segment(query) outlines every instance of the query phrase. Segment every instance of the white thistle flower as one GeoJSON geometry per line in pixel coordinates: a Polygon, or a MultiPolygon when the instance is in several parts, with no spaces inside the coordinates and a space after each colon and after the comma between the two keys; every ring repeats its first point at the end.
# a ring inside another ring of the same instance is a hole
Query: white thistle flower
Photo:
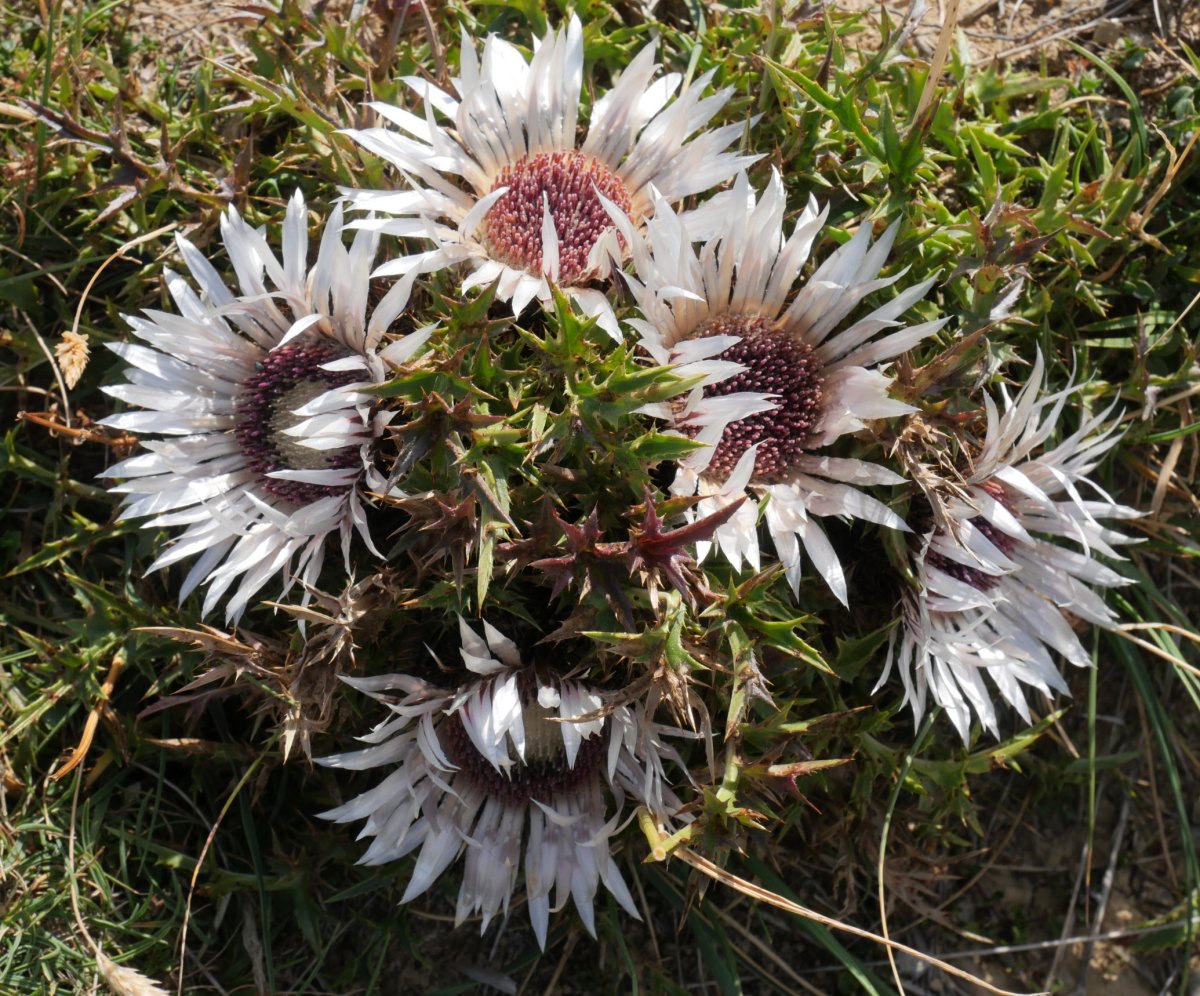
{"type": "Polygon", "coordinates": [[[424,328],[380,349],[381,337],[406,304],[408,291],[398,285],[382,298],[367,321],[368,280],[379,236],[360,231],[348,251],[342,242],[342,213],[337,208],[325,226],[316,263],[308,268],[307,212],[299,191],[287,206],[281,259],[276,259],[263,232],[248,225],[232,207],[221,220],[223,241],[239,282],[240,294],[230,290],[194,244],[179,236],[177,246],[200,292],[169,270],[165,281],[179,314],[149,310],[142,316],[123,316],[142,344],[116,343],[109,347],[129,364],[126,384],[104,388],[110,395],[145,410],[111,415],[102,424],[156,437],[141,440],[146,451],[111,467],[105,475],[122,481],[110,490],[124,494],[122,518],[149,517],[144,528],[184,527],[149,570],[198,557],[181,585],[181,600],[203,582],[208,586],[202,609],[207,615],[229,590],[226,619],[237,620],[253,595],[273,577],[282,573],[285,593],[296,579],[315,586],[329,535],[337,534],[347,559],[355,529],[374,552],[357,486],[383,487],[372,461],[374,445],[390,418],[362,388],[386,380],[390,368],[409,359],[431,334],[424,328]]]}
{"type": "Polygon", "coordinates": [[[1042,397],[1043,360],[1039,351],[1031,377],[1013,401],[1004,391],[1004,413],[985,395],[988,430],[967,482],[968,501],[952,500],[947,507],[949,528],[936,528],[922,538],[913,567],[919,586],[902,600],[902,632],[894,633],[881,686],[896,663],[916,722],[920,722],[930,692],[966,743],[973,712],[992,735],[999,738],[997,715],[984,678],[985,674],[1026,723],[1032,721],[1022,685],[1034,688],[1046,695],[1067,690],[1051,652],[1082,668],[1093,663],[1065,615],[1109,628],[1117,617],[1090,586],[1108,588],[1128,581],[1094,558],[1096,554],[1122,560],[1113,547],[1133,540],[1101,524],[1100,519],[1133,519],[1141,513],[1117,503],[1087,476],[1119,439],[1116,421],[1105,424],[1108,412],[1084,417],[1076,431],[1049,451],[1038,453],[1057,427],[1064,406],[1081,388],[1076,384],[1042,397]]]}
{"type": "MultiPolygon", "coordinates": [[[[620,230],[631,248],[637,277],[627,279],[643,317],[631,322],[654,361],[675,367],[679,376],[705,376],[685,399],[646,409],[706,446],[680,461],[672,492],[701,498],[692,515],[707,516],[749,495],[752,499],[715,532],[714,542],[734,566],[761,567],[756,522],[764,498],[766,526],[795,593],[802,578],[802,549],[841,602],[848,600],[843,568],[817,518],[831,514],[859,518],[904,531],[908,528],[896,514],[856,486],[901,484],[904,478],[876,464],[821,453],[841,436],[862,429],[867,421],[909,413],[912,407],[888,396],[892,380],[878,366],[938,331],[945,319],[904,328],[895,320],[925,295],[933,280],[917,284],[846,328],[837,328],[867,294],[893,284],[901,275],[877,279],[896,235],[895,224],[872,246],[867,223],[792,293],[826,215],[810,200],[789,236],[784,238],[785,191],[775,171],[757,200],[743,172],[729,193],[715,200],[724,216],[719,234],[695,251],[689,226],[665,204],[659,204],[642,238],[628,226],[620,230]]],[[[705,557],[714,544],[701,543],[697,555],[705,557]]],[[[699,211],[713,215],[713,201],[699,211]]]]}
{"type": "Polygon", "coordinates": [[[702,97],[713,73],[706,73],[671,101],[683,78],[675,73],[656,78],[655,43],[648,44],[630,63],[610,90],[593,104],[586,138],[577,146],[577,123],[584,62],[583,31],[574,15],[564,30],[546,33],[530,62],[510,43],[493,35],[485,41],[481,61],[464,29],[459,77],[452,80],[457,97],[416,76],[404,80],[425,102],[421,116],[383,102],[370,105],[393,126],[346,131],[356,142],[398,168],[409,187],[394,191],[343,190],[352,205],[397,217],[393,220],[361,223],[395,235],[429,239],[437,247],[385,263],[376,273],[408,280],[465,261],[471,269],[462,290],[498,281],[497,294],[519,316],[533,299],[550,303],[553,283],[616,339],[621,334],[606,294],[588,284],[608,276],[610,255],[621,255],[604,203],[617,206],[638,224],[652,207],[652,188],[670,202],[712,188],[758,158],[724,151],[744,129],[744,121],[697,134],[725,104],[732,89],[702,97]],[[452,123],[452,127],[437,122],[435,112],[452,123]]]}
{"type": "Polygon", "coordinates": [[[485,621],[483,640],[460,618],[461,656],[474,677],[453,691],[404,674],[344,680],[388,705],[393,715],[363,737],[366,749],[319,759],[322,765],[353,770],[395,766],[378,786],[321,816],[341,823],[367,819],[360,836],[375,838],[359,863],[378,866],[420,849],[402,903],[422,895],[461,855],[465,865],[456,908],[456,925],[478,912],[484,931],[493,917],[508,910],[522,865],[530,918],[540,946],[545,946],[550,914],[572,899],[586,929],[595,936],[593,900],[601,882],[629,914],[639,917],[630,892],[610,852],[609,839],[617,832],[626,796],[645,807],[665,824],[682,805],[665,781],[664,760],[683,766],[675,751],[660,740],[667,728],[645,720],[625,704],[599,718],[579,719],[602,708],[602,695],[582,683],[557,677],[552,668],[524,664],[514,643],[485,621]]]}

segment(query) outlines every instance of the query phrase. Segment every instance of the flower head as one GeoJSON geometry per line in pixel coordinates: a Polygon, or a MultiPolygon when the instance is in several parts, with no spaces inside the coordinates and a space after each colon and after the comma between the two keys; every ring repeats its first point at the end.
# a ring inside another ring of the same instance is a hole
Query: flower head
{"type": "MultiPolygon", "coordinates": [[[[843,569],[817,518],[841,514],[905,530],[903,520],[855,485],[898,484],[903,478],[876,464],[821,453],[842,435],[862,429],[867,421],[907,413],[913,408],[888,396],[892,380],[877,367],[937,331],[944,319],[899,329],[896,318],[924,295],[933,281],[915,285],[846,328],[838,327],[866,295],[900,278],[877,278],[897,232],[895,224],[872,246],[869,224],[833,253],[797,291],[797,279],[826,216],[810,201],[789,236],[783,237],[785,194],[779,174],[775,173],[757,200],[743,173],[720,204],[726,220],[722,232],[695,251],[688,226],[663,203],[647,223],[647,240],[627,227],[621,231],[631,246],[637,275],[627,280],[643,316],[631,323],[654,360],[674,366],[680,375],[704,377],[684,400],[651,409],[676,429],[707,445],[681,461],[672,489],[677,494],[702,496],[694,514],[708,515],[748,495],[755,497],[715,532],[715,543],[736,568],[745,560],[758,570],[757,501],[767,497],[766,524],[795,592],[802,576],[801,546],[840,601],[847,598],[843,569]]],[[[704,543],[698,549],[703,557],[712,544],[704,543]]]]}
{"type": "Polygon", "coordinates": [[[664,821],[682,805],[665,783],[664,760],[679,761],[675,751],[660,740],[664,727],[645,721],[626,704],[604,711],[601,694],[583,683],[560,677],[547,667],[524,664],[516,644],[485,622],[483,639],[460,619],[462,661],[474,676],[455,689],[443,689],[403,673],[345,681],[388,705],[393,715],[361,739],[373,746],[320,760],[327,766],[359,770],[387,765],[395,767],[377,787],[320,816],[340,822],[368,820],[360,836],[375,838],[360,862],[375,866],[420,850],[402,903],[420,896],[462,855],[465,865],[455,920],[482,913],[482,930],[502,910],[507,913],[522,864],[530,918],[540,944],[544,947],[550,914],[572,899],[586,928],[594,935],[593,898],[602,882],[629,914],[639,915],[608,845],[617,828],[627,795],[664,821]]]}
{"type": "Polygon", "coordinates": [[[1038,452],[1056,429],[1065,404],[1081,390],[1077,384],[1051,395],[1040,395],[1044,365],[1039,352],[1030,380],[1012,401],[1005,392],[1003,413],[985,396],[988,430],[962,496],[946,501],[945,521],[921,537],[913,567],[919,587],[904,597],[902,630],[893,640],[881,686],[895,662],[916,720],[920,721],[930,691],[966,742],[973,711],[993,736],[999,736],[996,712],[984,679],[986,675],[1026,722],[1031,722],[1023,684],[1047,694],[1067,689],[1052,656],[1052,650],[1079,667],[1092,664],[1068,617],[1108,627],[1116,617],[1091,586],[1107,588],[1127,581],[1095,558],[1096,553],[1119,559],[1113,547],[1132,540],[1100,523],[1100,519],[1132,519],[1140,513],[1116,502],[1087,477],[1118,439],[1115,422],[1105,424],[1106,413],[1084,417],[1076,431],[1049,450],[1038,452]]]}
{"type": "Polygon", "coordinates": [[[124,495],[123,518],[148,517],[146,528],[185,527],[149,568],[153,570],[197,556],[181,587],[181,600],[201,583],[208,584],[202,611],[208,612],[231,590],[225,617],[236,621],[253,595],[278,573],[285,577],[285,592],[298,577],[311,588],[321,570],[327,538],[336,532],[347,555],[354,529],[373,550],[357,485],[365,478],[372,488],[383,485],[372,465],[373,447],[390,417],[361,388],[384,380],[389,366],[403,362],[429,337],[427,328],[379,349],[382,336],[407,302],[405,287],[389,290],[367,320],[368,278],[379,236],[360,231],[348,251],[342,243],[342,211],[336,209],[324,230],[316,263],[308,268],[307,214],[299,191],[287,207],[281,260],[274,255],[263,232],[249,226],[232,207],[221,221],[223,240],[238,279],[240,294],[230,289],[196,247],[180,236],[176,243],[201,293],[174,272],[166,272],[166,282],[179,314],[151,310],[125,319],[143,344],[117,343],[109,347],[128,363],[127,383],[106,388],[108,394],[144,409],[110,416],[103,423],[154,437],[141,440],[146,451],[109,468],[106,476],[122,480],[111,489],[124,495]]]}
{"type": "Polygon", "coordinates": [[[606,295],[588,284],[608,274],[610,254],[621,255],[608,211],[616,207],[638,224],[652,207],[651,189],[672,202],[722,183],[755,159],[724,151],[745,126],[737,123],[695,135],[728,100],[730,89],[703,98],[711,71],[671,101],[683,78],[676,73],[656,78],[655,43],[646,46],[629,64],[611,90],[593,104],[586,138],[577,145],[577,123],[584,62],[582,27],[573,15],[565,29],[546,33],[529,63],[513,45],[493,35],[485,41],[481,61],[464,29],[459,77],[452,81],[457,97],[416,76],[405,80],[426,103],[421,116],[382,102],[371,106],[396,129],[381,127],[346,132],[364,147],[394,165],[408,181],[408,189],[393,191],[344,190],[352,205],[398,216],[372,225],[394,235],[428,238],[436,248],[386,263],[377,273],[408,279],[464,261],[472,267],[463,289],[498,281],[497,294],[519,315],[532,300],[551,301],[551,280],[617,339],[621,335],[606,295]],[[448,127],[436,121],[435,112],[452,122],[448,127]]]}

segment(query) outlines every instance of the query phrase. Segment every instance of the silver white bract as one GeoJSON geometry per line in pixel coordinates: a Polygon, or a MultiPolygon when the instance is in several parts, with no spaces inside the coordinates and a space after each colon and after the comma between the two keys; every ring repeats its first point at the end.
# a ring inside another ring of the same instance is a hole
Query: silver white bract
{"type": "MultiPolygon", "coordinates": [[[[342,190],[352,206],[395,216],[394,220],[359,223],[396,235],[429,239],[437,248],[388,261],[376,273],[412,282],[419,276],[462,262],[472,268],[462,290],[497,282],[497,297],[510,302],[517,316],[534,300],[551,303],[550,280],[616,339],[621,335],[609,297],[581,280],[574,284],[558,279],[559,238],[548,209],[543,209],[540,237],[543,255],[540,273],[495,258],[485,239],[486,216],[508,188],[493,189],[505,168],[540,154],[575,150],[617,176],[629,197],[631,218],[638,220],[653,208],[652,190],[669,202],[708,190],[759,158],[724,151],[746,127],[744,121],[697,134],[726,103],[731,89],[702,97],[713,72],[704,73],[672,101],[684,77],[675,72],[658,77],[654,42],[635,55],[613,87],[592,105],[587,136],[577,150],[577,125],[584,64],[583,30],[573,15],[565,28],[534,41],[535,56],[528,62],[516,47],[493,34],[485,40],[481,60],[464,28],[459,76],[453,79],[454,95],[417,76],[404,80],[425,102],[422,116],[380,101],[370,106],[396,128],[381,127],[346,131],[353,139],[397,168],[409,186],[397,191],[342,190]]],[[[606,277],[611,256],[622,252],[610,229],[594,244],[587,277],[606,277]]]]}
{"type": "Polygon", "coordinates": [[[1096,559],[1096,554],[1122,560],[1114,547],[1133,540],[1101,524],[1100,519],[1134,519],[1141,513],[1115,502],[1088,476],[1119,439],[1116,422],[1106,422],[1108,412],[1083,416],[1078,429],[1051,449],[1038,453],[1057,428],[1065,405],[1081,391],[1079,384],[1042,396],[1043,360],[1039,352],[1031,377],[1013,401],[1003,389],[1004,413],[985,395],[988,431],[967,483],[968,500],[949,503],[950,531],[935,529],[923,538],[913,567],[920,588],[904,597],[902,631],[894,636],[881,686],[895,663],[916,722],[920,723],[930,693],[966,743],[973,713],[992,735],[999,738],[997,714],[984,678],[988,678],[1027,724],[1032,721],[1023,685],[1048,694],[1067,690],[1051,652],[1056,652],[1078,667],[1093,663],[1064,613],[1105,628],[1116,624],[1116,615],[1090,586],[1109,588],[1128,581],[1096,559]],[[965,583],[926,559],[931,552],[991,580],[979,585],[965,583]]]}
{"type": "Polygon", "coordinates": [[[626,797],[647,808],[659,823],[667,826],[681,804],[668,785],[663,762],[683,765],[675,751],[660,739],[667,728],[643,719],[630,706],[620,705],[599,719],[579,720],[603,706],[602,696],[582,683],[555,678],[523,666],[518,648],[486,621],[483,640],[460,618],[462,662],[477,677],[450,691],[405,674],[343,680],[387,705],[393,715],[363,737],[366,749],[319,759],[324,766],[355,770],[395,766],[378,786],[321,816],[338,822],[367,821],[359,837],[375,838],[359,863],[378,866],[420,849],[402,903],[420,896],[461,856],[465,865],[456,907],[456,923],[481,913],[483,931],[498,913],[507,913],[523,867],[529,916],[540,945],[545,946],[550,913],[562,909],[570,897],[589,933],[595,934],[593,900],[601,882],[629,914],[638,917],[634,901],[610,852],[610,838],[617,833],[626,797]],[[524,800],[484,790],[469,769],[452,763],[446,724],[460,721],[476,757],[501,778],[518,780],[528,754],[556,756],[564,774],[573,771],[588,740],[607,736],[596,770],[584,771],[567,789],[524,800]]]}
{"type": "Polygon", "coordinates": [[[207,585],[202,611],[206,614],[230,591],[225,617],[236,622],[254,594],[276,575],[283,575],[285,593],[297,579],[315,585],[330,535],[338,535],[349,571],[349,545],[355,529],[374,552],[356,485],[363,479],[374,489],[384,484],[372,465],[372,448],[390,418],[361,387],[385,381],[389,368],[408,360],[431,334],[426,328],[379,349],[385,331],[407,303],[407,288],[396,286],[383,297],[367,321],[368,280],[379,236],[358,232],[349,249],[342,244],[342,211],[336,208],[324,229],[316,262],[308,268],[307,211],[299,191],[288,204],[283,228],[281,260],[273,254],[264,232],[247,224],[232,207],[221,220],[222,239],[238,280],[238,292],[230,289],[199,250],[184,237],[176,242],[198,290],[168,269],[164,279],[179,314],[153,310],[124,317],[141,343],[113,343],[109,347],[128,363],[127,383],[106,388],[108,394],[143,409],[104,418],[103,425],[160,438],[142,438],[145,452],[112,466],[105,475],[121,481],[110,489],[124,495],[122,518],[148,517],[144,528],[184,527],[150,567],[151,571],[197,556],[180,589],[181,600],[202,583],[207,585]],[[319,465],[323,455],[357,447],[362,459],[336,469],[280,470],[265,477],[345,490],[298,507],[266,492],[237,437],[237,406],[261,361],[272,352],[299,343],[326,343],[343,355],[321,367],[352,382],[318,394],[290,411],[282,442],[317,454],[300,462],[319,465]]]}
{"type": "MultiPolygon", "coordinates": [[[[628,227],[621,231],[631,248],[636,275],[627,281],[643,317],[630,322],[647,352],[660,364],[674,366],[681,377],[704,376],[682,403],[652,406],[647,410],[707,445],[680,461],[672,492],[703,497],[692,514],[706,516],[747,496],[751,497],[715,534],[715,544],[736,569],[744,562],[759,570],[758,503],[766,498],[765,520],[779,558],[795,593],[802,578],[802,549],[839,600],[848,601],[843,567],[817,518],[831,514],[863,519],[904,531],[904,520],[858,486],[900,484],[905,479],[884,467],[862,460],[820,454],[842,435],[862,430],[868,420],[895,417],[915,410],[888,395],[893,380],[878,367],[941,329],[944,319],[902,328],[896,319],[923,297],[934,281],[917,284],[841,330],[837,328],[866,295],[893,284],[904,274],[878,279],[898,230],[894,223],[872,246],[869,223],[827,258],[797,292],[794,288],[827,215],[811,199],[799,216],[790,236],[784,237],[785,191],[776,171],[759,198],[742,172],[730,192],[716,199],[715,236],[697,249],[690,237],[695,230],[661,202],[646,226],[645,239],[628,227]],[[756,446],[748,448],[727,476],[708,470],[716,448],[729,425],[775,406],[771,394],[747,391],[705,398],[703,388],[730,379],[746,367],[717,358],[740,339],[731,335],[694,336],[706,323],[724,316],[762,317],[811,350],[823,368],[820,417],[790,472],[781,481],[755,479],[756,446]]],[[[700,543],[697,556],[706,557],[713,543],[700,543]]],[[[713,201],[699,213],[714,215],[713,201]]]]}

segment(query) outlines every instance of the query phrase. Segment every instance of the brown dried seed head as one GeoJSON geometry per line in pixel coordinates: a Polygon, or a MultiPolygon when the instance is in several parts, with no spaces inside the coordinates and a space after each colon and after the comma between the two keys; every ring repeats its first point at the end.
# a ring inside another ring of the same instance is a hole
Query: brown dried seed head
{"type": "Polygon", "coordinates": [[[55,354],[67,387],[72,388],[78,383],[86,367],[90,353],[86,335],[67,330],[63,333],[59,342],[55,347],[55,354]]]}

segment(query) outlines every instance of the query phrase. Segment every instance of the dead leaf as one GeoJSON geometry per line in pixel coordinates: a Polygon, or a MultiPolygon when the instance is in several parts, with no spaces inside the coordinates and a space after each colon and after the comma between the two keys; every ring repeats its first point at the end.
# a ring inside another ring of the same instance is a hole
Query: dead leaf
{"type": "Polygon", "coordinates": [[[64,765],[49,775],[53,781],[60,781],[83,762],[89,750],[101,717],[109,709],[108,701],[115,687],[116,681],[125,663],[124,651],[120,650],[114,655],[111,667],[101,687],[101,699],[93,706],[88,715],[80,741],[64,765]]]}

